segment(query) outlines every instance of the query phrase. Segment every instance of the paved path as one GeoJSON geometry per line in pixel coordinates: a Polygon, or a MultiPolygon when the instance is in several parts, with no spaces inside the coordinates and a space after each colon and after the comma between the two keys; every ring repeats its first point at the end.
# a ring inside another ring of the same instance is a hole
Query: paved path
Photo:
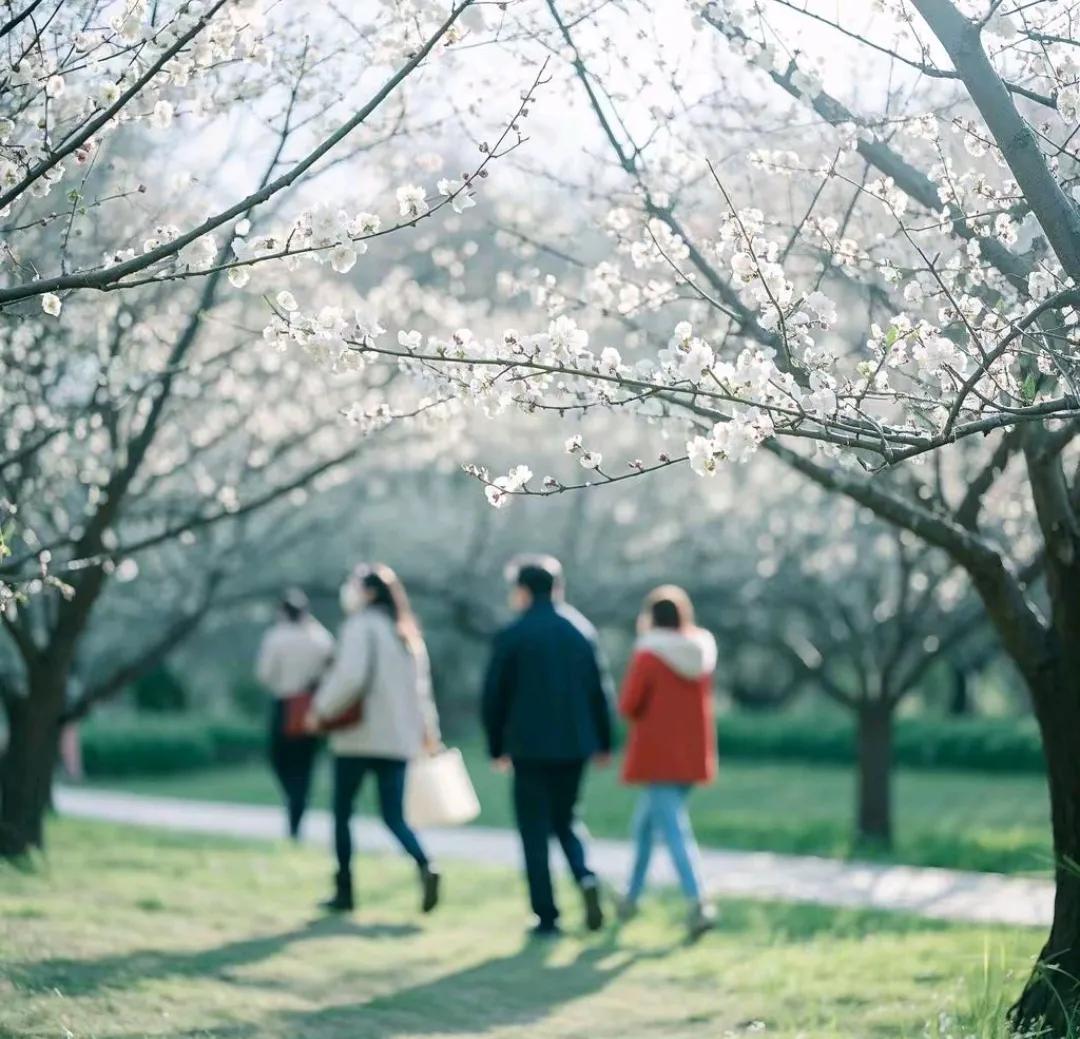
{"type": "MultiPolygon", "coordinates": [[[[931,918],[959,921],[1044,926],[1050,923],[1053,892],[1050,882],[992,874],[851,862],[815,857],[711,849],[702,851],[705,886],[715,895],[787,900],[832,906],[904,911],[931,918]]],[[[67,787],[56,791],[57,808],[65,815],[193,832],[275,840],[282,835],[283,813],[275,807],[183,800],[67,787]]],[[[425,832],[426,847],[441,861],[459,860],[490,865],[519,866],[520,854],[516,833],[502,829],[472,827],[425,832]]],[[[598,839],[591,842],[591,864],[604,877],[617,883],[629,874],[631,849],[627,841],[598,839]]],[[[394,850],[393,842],[377,822],[359,818],[353,825],[360,848],[382,851],[394,850]]],[[[306,841],[325,847],[330,841],[330,820],[327,811],[311,811],[305,821],[306,841]]],[[[654,876],[664,884],[674,883],[674,875],[662,849],[654,857],[654,876]]]]}

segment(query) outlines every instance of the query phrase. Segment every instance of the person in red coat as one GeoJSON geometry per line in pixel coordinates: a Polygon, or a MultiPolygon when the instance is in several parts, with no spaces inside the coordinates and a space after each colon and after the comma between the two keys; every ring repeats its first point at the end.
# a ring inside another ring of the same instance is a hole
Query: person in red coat
{"type": "Polygon", "coordinates": [[[620,911],[625,920],[634,914],[646,880],[654,842],[658,835],[666,843],[682,889],[690,903],[689,930],[695,938],[713,925],[714,913],[703,897],[698,851],[685,803],[692,786],[712,781],[716,770],[716,742],[713,709],[713,678],[716,662],[716,645],[712,635],[694,624],[693,606],[684,590],[670,585],[655,589],[646,599],[639,621],[640,634],[621,691],[620,711],[630,724],[628,745],[622,771],[623,782],[643,786],[633,824],[636,852],[630,883],[620,911]]]}

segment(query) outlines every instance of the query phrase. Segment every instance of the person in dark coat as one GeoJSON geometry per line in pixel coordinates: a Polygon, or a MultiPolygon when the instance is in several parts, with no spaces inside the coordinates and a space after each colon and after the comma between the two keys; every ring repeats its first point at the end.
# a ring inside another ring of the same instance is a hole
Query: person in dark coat
{"type": "Polygon", "coordinates": [[[559,934],[559,912],[554,899],[549,860],[549,836],[557,837],[584,899],[586,925],[591,931],[602,928],[604,918],[597,878],[588,866],[582,836],[575,823],[577,804],[586,767],[591,759],[602,765],[610,760],[612,733],[608,676],[598,651],[595,630],[582,615],[562,601],[561,567],[556,559],[542,557],[513,564],[511,601],[520,616],[496,636],[483,690],[482,711],[490,756],[499,769],[513,769],[513,803],[522,843],[531,905],[538,921],[532,933],[543,936],[559,934]]]}

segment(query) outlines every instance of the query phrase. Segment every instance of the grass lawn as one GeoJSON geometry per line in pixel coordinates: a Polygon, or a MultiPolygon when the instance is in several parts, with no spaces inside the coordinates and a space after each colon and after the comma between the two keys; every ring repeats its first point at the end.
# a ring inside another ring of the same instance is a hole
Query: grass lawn
{"type": "Polygon", "coordinates": [[[399,859],[369,859],[359,864],[359,911],[332,920],[314,915],[310,905],[324,892],[330,869],[324,857],[311,849],[218,840],[59,819],[51,825],[48,860],[22,871],[0,865],[0,1036],[105,1039],[145,1037],[253,1039],[408,1039],[412,1037],[567,1039],[684,1039],[762,1033],[772,1039],[1001,1036],[997,1030],[964,1019],[991,1017],[1016,987],[1042,936],[1035,931],[950,925],[897,915],[746,902],[721,903],[723,927],[692,948],[679,943],[678,904],[661,897],[629,926],[591,937],[574,931],[555,943],[528,944],[522,934],[526,920],[520,880],[507,871],[454,867],[446,878],[447,902],[433,918],[417,918],[415,876],[399,859]],[[956,1021],[939,1032],[937,1022],[943,1012],[956,1021]]]}
{"type": "MultiPolygon", "coordinates": [[[[1044,779],[1037,776],[934,771],[899,770],[896,783],[896,846],[890,858],[913,864],[1007,872],[1047,872],[1050,859],[1049,819],[1044,779]]],[[[693,795],[692,808],[700,842],[716,846],[842,856],[852,854],[853,778],[850,768],[760,762],[723,761],[718,783],[693,795]]],[[[261,763],[171,776],[102,781],[102,785],[171,796],[275,804],[278,795],[270,772],[261,763]]],[[[585,819],[596,835],[623,837],[627,833],[635,792],[619,785],[615,769],[591,772],[586,793],[585,819]]],[[[480,753],[466,748],[469,767],[483,806],[482,824],[503,826],[511,824],[507,778],[493,774],[480,753]]],[[[325,805],[329,784],[324,761],[316,791],[316,802],[325,805]]],[[[859,857],[884,857],[870,849],[858,849],[859,857]]],[[[373,805],[373,790],[367,791],[365,806],[373,805]]]]}

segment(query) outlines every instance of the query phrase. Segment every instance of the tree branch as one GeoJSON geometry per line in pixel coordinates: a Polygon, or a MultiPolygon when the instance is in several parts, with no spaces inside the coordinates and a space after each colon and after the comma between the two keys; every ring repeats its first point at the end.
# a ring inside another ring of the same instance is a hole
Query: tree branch
{"type": "Polygon", "coordinates": [[[216,13],[226,4],[229,0],[216,0],[189,31],[178,37],[176,41],[162,52],[155,62],[140,76],[110,105],[84,124],[82,130],[68,137],[61,145],[27,172],[21,181],[0,195],[0,213],[21,196],[27,189],[64,159],[79,149],[141,92],[145,87],[184,46],[205,29],[216,13]]]}
{"type": "Polygon", "coordinates": [[[176,254],[187,245],[233,219],[241,216],[291,185],[333,148],[366,120],[398,86],[426,57],[459,16],[475,0],[461,0],[442,24],[409,61],[405,63],[357,113],[311,151],[287,172],[241,200],[207,219],[201,224],[152,250],[128,260],[96,271],[40,279],[0,291],[0,306],[45,293],[74,289],[101,289],[130,274],[136,273],[176,254]]]}
{"type": "Polygon", "coordinates": [[[1009,569],[1000,553],[985,540],[952,520],[897,496],[868,480],[820,464],[770,439],[761,446],[824,488],[843,493],[890,523],[911,531],[928,543],[942,549],[969,574],[1005,644],[1030,682],[1040,678],[1049,646],[1048,627],[1034,605],[1027,597],[1020,581],[1009,569]]]}
{"type": "MultiPolygon", "coordinates": [[[[948,210],[954,233],[967,241],[976,237],[958,207],[951,203],[945,205],[936,186],[926,174],[912,165],[888,144],[879,140],[860,140],[855,143],[857,152],[882,174],[891,178],[903,192],[930,211],[948,210]]],[[[994,266],[1018,285],[1026,287],[1026,279],[1031,269],[1028,261],[1013,254],[998,240],[991,238],[978,238],[980,248],[994,266]]],[[[822,90],[809,104],[824,121],[835,127],[864,124],[846,106],[822,90]]],[[[721,20],[713,7],[706,7],[702,13],[703,19],[730,40],[743,45],[752,41],[738,28],[721,20]]],[[[794,82],[793,75],[796,70],[794,65],[785,72],[768,71],[770,78],[796,100],[803,101],[804,96],[794,82]]]]}
{"type": "Polygon", "coordinates": [[[1016,107],[1014,101],[983,48],[978,26],[961,14],[949,0],[913,0],[913,4],[947,52],[998,146],[1057,257],[1070,277],[1080,282],[1080,214],[1067,197],[1042,155],[1035,135],[1016,107]]]}

